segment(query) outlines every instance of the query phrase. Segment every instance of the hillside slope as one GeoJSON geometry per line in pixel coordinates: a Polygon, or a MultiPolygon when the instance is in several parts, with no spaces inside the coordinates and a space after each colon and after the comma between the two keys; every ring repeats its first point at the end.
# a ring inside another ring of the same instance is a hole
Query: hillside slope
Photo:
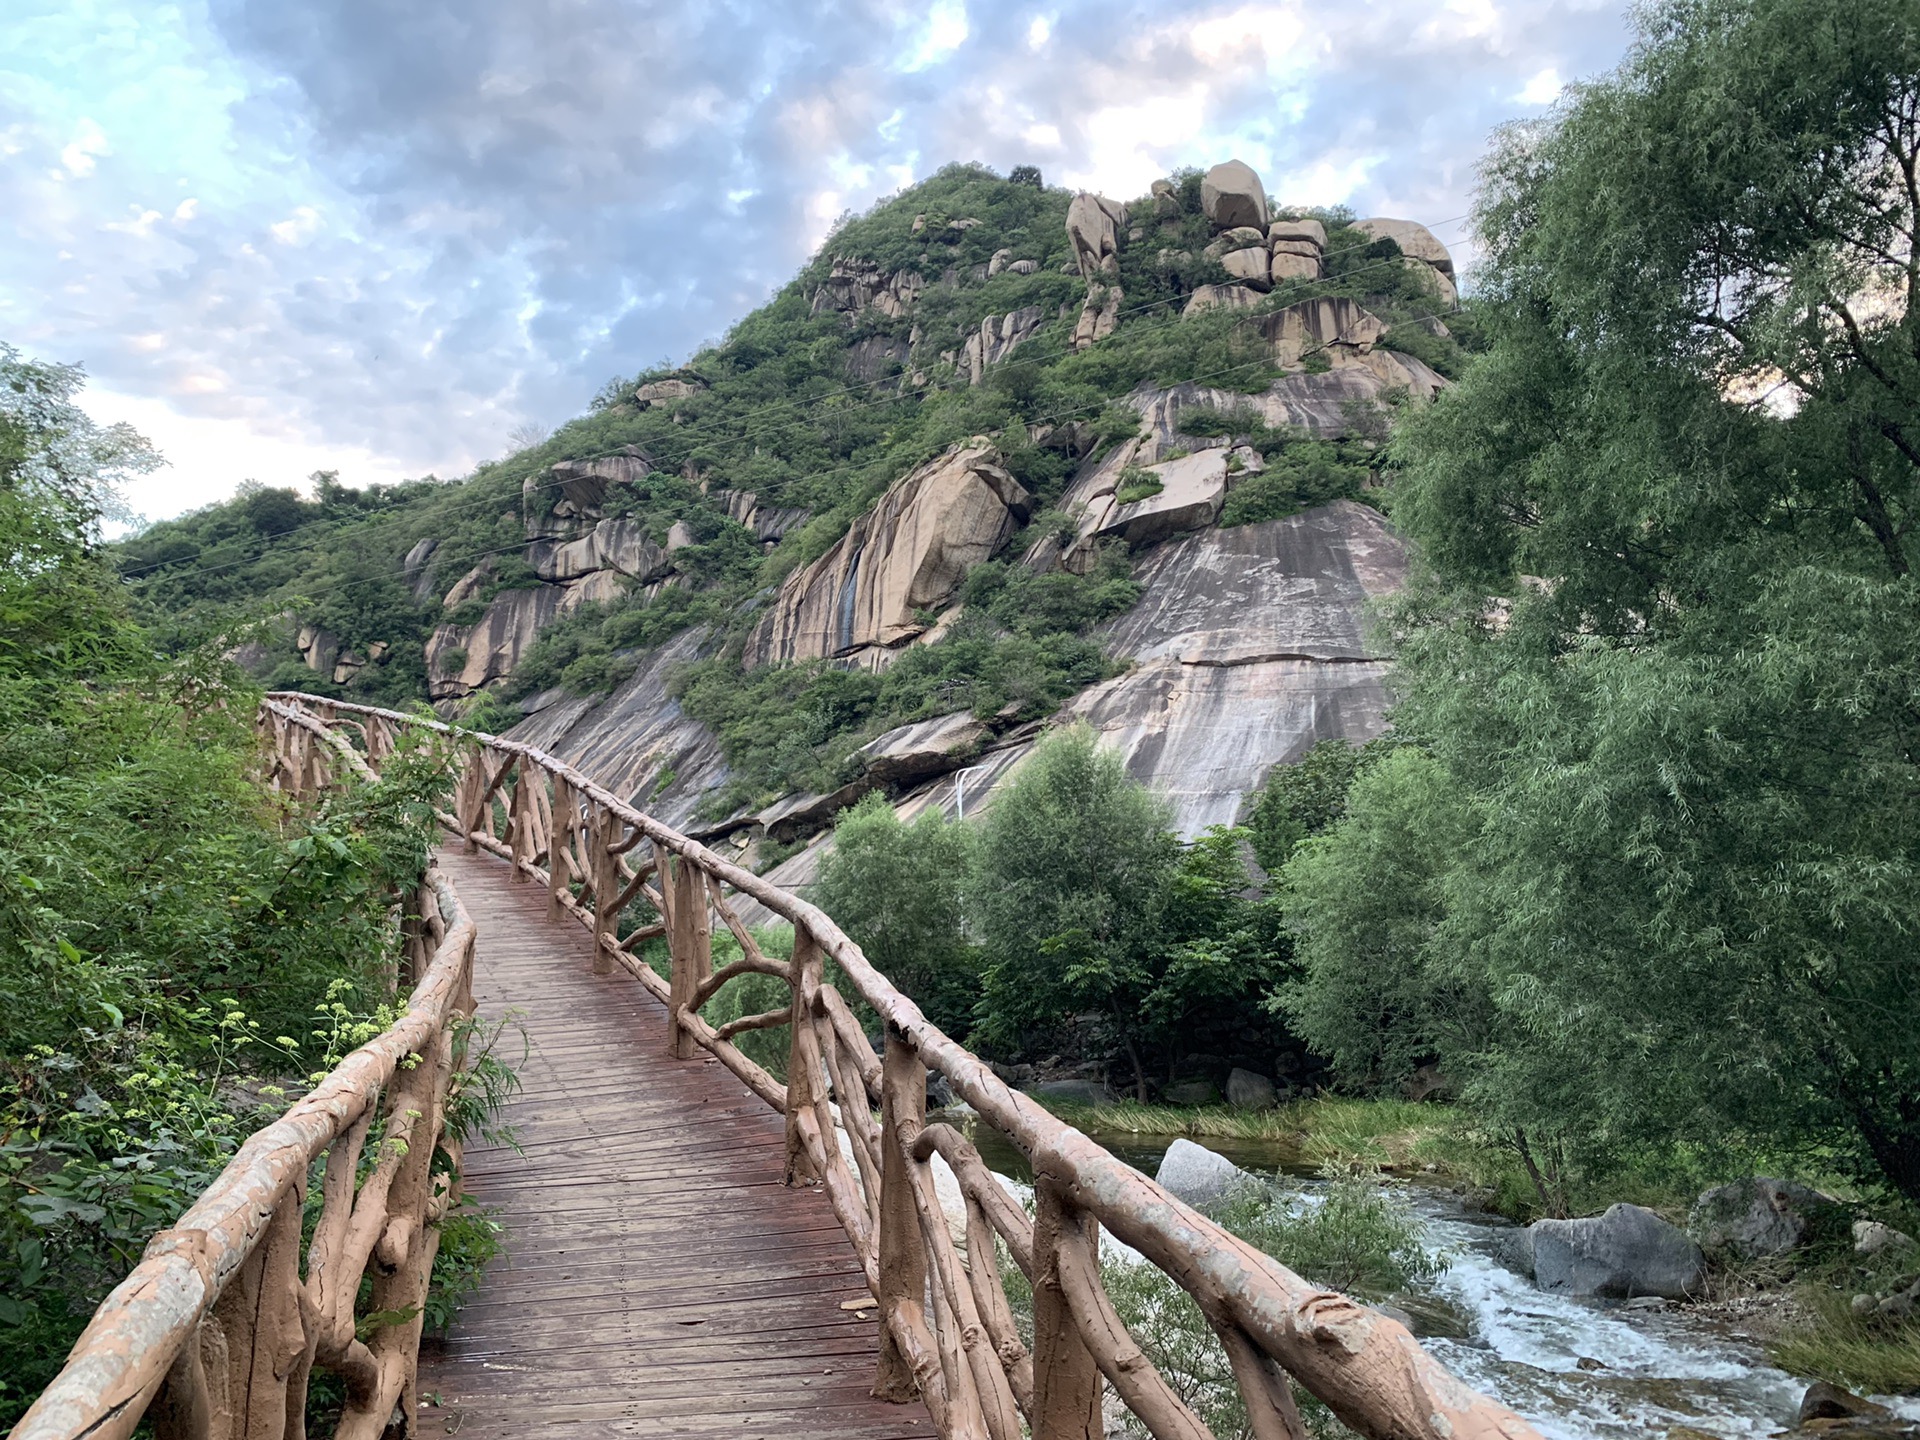
{"type": "Polygon", "coordinates": [[[1230,820],[1268,769],[1327,736],[1367,737],[1382,725],[1381,661],[1361,641],[1364,602],[1399,585],[1405,558],[1376,511],[1377,452],[1395,406],[1429,397],[1462,356],[1450,256],[1420,225],[1271,207],[1252,171],[1235,162],[1174,176],[1128,205],[956,165],[842,226],[788,287],[683,368],[611,383],[585,416],[467,479],[355,491],[320,476],[313,499],[262,487],[119,546],[122,575],[183,642],[245,610],[271,621],[243,656],[269,683],[389,703],[425,700],[480,727],[515,731],[581,763],[677,822],[778,859],[875,786],[908,805],[976,803],[1051,717],[1083,715],[1124,749],[1136,774],[1173,796],[1183,832],[1230,820]]]}

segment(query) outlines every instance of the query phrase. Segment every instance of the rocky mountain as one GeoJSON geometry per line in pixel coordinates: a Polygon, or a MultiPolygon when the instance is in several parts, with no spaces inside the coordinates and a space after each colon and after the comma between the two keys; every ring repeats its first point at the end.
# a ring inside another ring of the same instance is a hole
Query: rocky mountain
{"type": "Polygon", "coordinates": [[[1366,605],[1403,583],[1406,555],[1378,508],[1377,451],[1395,407],[1431,398],[1459,357],[1452,258],[1418,223],[1275,207],[1251,168],[1233,161],[1169,178],[1128,204],[956,166],[839,230],[791,287],[684,368],[623,381],[552,439],[451,486],[424,481],[368,496],[333,486],[277,531],[261,533],[262,493],[150,532],[124,547],[123,567],[156,605],[189,612],[227,597],[204,592],[215,555],[288,605],[287,652],[248,653],[273,682],[390,699],[412,695],[565,757],[674,822],[773,862],[782,881],[806,883],[838,810],[877,787],[903,810],[978,811],[1046,725],[1084,718],[1125,754],[1132,772],[1171,799],[1183,834],[1234,821],[1267,772],[1330,736],[1362,742],[1384,726],[1383,660],[1365,641],[1366,605]],[[325,559],[286,575],[291,530],[314,531],[325,559]]]}

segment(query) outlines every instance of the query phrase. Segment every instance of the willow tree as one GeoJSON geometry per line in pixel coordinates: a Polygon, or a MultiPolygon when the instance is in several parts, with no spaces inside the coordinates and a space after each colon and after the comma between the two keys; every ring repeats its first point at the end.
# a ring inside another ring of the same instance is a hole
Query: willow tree
{"type": "MultiPolygon", "coordinates": [[[[1731,1138],[1772,1157],[1813,1147],[1920,1200],[1920,596],[1913,571],[1920,486],[1920,11],[1907,0],[1669,0],[1638,12],[1639,42],[1617,73],[1573,91],[1549,120],[1502,133],[1484,169],[1476,285],[1490,349],[1456,389],[1406,430],[1394,510],[1429,570],[1402,616],[1403,732],[1447,770],[1467,820],[1422,956],[1435,984],[1479,986],[1495,1018],[1440,1045],[1482,1105],[1506,1119],[1594,1143],[1731,1138]]],[[[1309,967],[1353,962],[1314,942],[1339,930],[1305,913],[1309,967]]]]}

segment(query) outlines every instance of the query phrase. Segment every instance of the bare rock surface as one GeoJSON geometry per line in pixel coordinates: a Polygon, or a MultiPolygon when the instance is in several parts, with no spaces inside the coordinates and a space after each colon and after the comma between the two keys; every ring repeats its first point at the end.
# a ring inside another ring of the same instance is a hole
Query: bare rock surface
{"type": "Polygon", "coordinates": [[[1031,498],[997,462],[997,451],[983,442],[953,450],[904,477],[820,559],[789,576],[748,641],[745,653],[749,665],[820,658],[899,647],[926,629],[915,613],[947,603],[970,567],[994,555],[1025,517],[1031,498]]]}
{"type": "Polygon", "coordinates": [[[728,772],[716,735],[686,714],[667,689],[668,676],[677,668],[705,655],[711,635],[703,626],[679,635],[652,654],[642,668],[608,697],[559,697],[509,732],[512,739],[538,747],[573,765],[668,824],[684,829],[692,827],[694,813],[708,792],[725,782],[728,772]]]}
{"type": "Polygon", "coordinates": [[[1354,227],[1375,239],[1389,238],[1395,241],[1412,269],[1426,282],[1438,301],[1449,308],[1457,303],[1457,283],[1453,261],[1449,251],[1426,227],[1414,221],[1377,217],[1359,220],[1354,227]]]}
{"type": "Polygon", "coordinates": [[[1688,1227],[1694,1238],[1709,1252],[1754,1259],[1785,1255],[1805,1244],[1822,1213],[1834,1213],[1839,1202],[1799,1182],[1767,1177],[1750,1177],[1706,1190],[1697,1200],[1690,1215],[1688,1227]]]}
{"type": "Polygon", "coordinates": [[[1224,1198],[1245,1185],[1257,1183],[1254,1178],[1227,1159],[1181,1136],[1174,1140],[1163,1157],[1155,1178],[1161,1186],[1189,1204],[1203,1207],[1224,1198]]]}
{"type": "Polygon", "coordinates": [[[957,759],[979,752],[993,736],[988,726],[965,711],[899,726],[880,735],[863,747],[860,753],[867,758],[868,779],[888,785],[916,781],[953,770],[957,759]]]}
{"type": "Polygon", "coordinates": [[[1259,317],[1254,323],[1274,354],[1275,361],[1283,367],[1299,365],[1308,354],[1322,354],[1334,365],[1363,363],[1361,358],[1369,352],[1387,328],[1379,319],[1349,298],[1318,298],[1290,305],[1259,317]]]}
{"type": "Polygon", "coordinates": [[[615,571],[644,583],[664,577],[670,569],[666,553],[650,539],[642,522],[631,518],[602,519],[582,537],[568,541],[542,539],[529,542],[525,558],[543,580],[566,581],[582,578],[597,571],[615,571]]]}
{"type": "Polygon", "coordinates": [[[977,386],[984,379],[987,368],[1000,362],[1017,346],[1033,336],[1045,323],[1045,313],[1040,306],[1030,306],[1002,315],[990,315],[984,318],[978,330],[969,335],[962,352],[962,364],[969,374],[970,383],[977,386]]]}
{"type": "Polygon", "coordinates": [[[1571,1295],[1622,1298],[1651,1295],[1672,1299],[1683,1298],[1699,1289],[1704,1271],[1704,1254],[1686,1233],[1646,1208],[1623,1203],[1613,1205],[1602,1216],[1575,1220],[1541,1220],[1528,1227],[1532,1277],[1542,1289],[1571,1295]]]}
{"type": "Polygon", "coordinates": [[[1124,205],[1083,190],[1070,203],[1066,219],[1066,229],[1080,275],[1090,281],[1099,275],[1116,273],[1120,228],[1126,224],[1126,211],[1124,205]]]}
{"type": "Polygon", "coordinates": [[[530,474],[522,484],[522,507],[527,539],[571,537],[600,517],[609,487],[642,479],[653,470],[652,462],[638,447],[630,446],[617,453],[591,459],[556,462],[545,477],[530,474]]]}
{"type": "Polygon", "coordinates": [[[1265,301],[1265,293],[1248,285],[1235,283],[1223,285],[1200,285],[1193,291],[1182,311],[1183,318],[1214,309],[1253,309],[1265,301]]]}
{"type": "Polygon", "coordinates": [[[1203,179],[1201,190],[1202,207],[1208,219],[1220,230],[1240,226],[1266,227],[1268,221],[1267,197],[1261,181],[1255,170],[1238,160],[1228,160],[1209,169],[1203,179]]]}
{"type": "Polygon", "coordinates": [[[853,317],[870,307],[890,317],[902,316],[918,300],[926,282],[918,272],[904,269],[889,273],[873,262],[859,259],[837,257],[831,261],[828,277],[815,292],[811,302],[811,310],[815,315],[836,310],[853,317]]]}

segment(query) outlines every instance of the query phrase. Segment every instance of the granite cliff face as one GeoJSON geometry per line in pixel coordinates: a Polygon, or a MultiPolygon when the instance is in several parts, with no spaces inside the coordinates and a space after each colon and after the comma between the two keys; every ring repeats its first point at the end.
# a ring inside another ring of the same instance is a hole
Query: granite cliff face
{"type": "MultiPolygon", "coordinates": [[[[748,852],[760,841],[804,847],[769,873],[799,886],[815,874],[837,810],[878,788],[909,816],[930,806],[975,815],[1049,725],[1085,720],[1125,757],[1132,774],[1170,799],[1182,835],[1237,821],[1268,772],[1329,737],[1362,743],[1385,726],[1387,660],[1366,643],[1367,607],[1404,584],[1406,553],[1378,510],[1345,498],[1258,523],[1220,526],[1236,491],[1273,468],[1273,434],[1366,447],[1378,442],[1393,406],[1430,400],[1448,382],[1399,338],[1411,323],[1444,337],[1437,315],[1389,321],[1353,293],[1320,295],[1302,287],[1334,273],[1358,243],[1372,265],[1417,278],[1414,292],[1453,302],[1452,257],[1426,228],[1402,219],[1326,220],[1277,210],[1251,168],[1231,161],[1129,205],[1083,192],[1065,206],[1065,244],[1046,265],[1073,298],[992,311],[943,341],[922,324],[936,295],[996,277],[1038,283],[1047,246],[1015,234],[972,277],[849,255],[833,257],[805,299],[806,313],[846,326],[846,371],[866,390],[993,386],[1000,369],[1056,340],[1070,354],[1098,347],[1130,324],[1122,280],[1156,240],[1153,264],[1197,277],[1171,316],[1247,312],[1234,326],[1271,368],[1262,387],[1142,383],[1115,399],[1137,418],[1132,433],[1070,413],[964,441],[899,475],[810,560],[746,604],[751,623],[703,623],[640,655],[628,678],[603,699],[551,689],[518,702],[527,718],[511,733],[577,764],[670,823],[748,852]],[[1130,550],[1141,598],[1095,637],[1125,669],[1071,697],[1055,714],[954,712],[903,724],[868,741],[829,793],[798,793],[717,815],[712,801],[730,777],[720,738],[681,708],[670,681],[687,663],[726,652],[749,668],[811,663],[879,671],[949,633],[969,571],[993,558],[1033,574],[1088,574],[1113,545],[1130,550]],[[1043,504],[1014,474],[1014,452],[1059,455],[1045,526],[1026,529],[1043,504]]],[[[447,707],[508,682],[544,629],[595,601],[627,603],[704,583],[689,559],[713,538],[684,517],[664,523],[656,492],[690,497],[768,551],[809,523],[808,507],[768,502],[692,458],[663,473],[646,447],[628,445],[529,475],[520,496],[524,551],[484,558],[459,577],[436,577],[434,539],[408,552],[407,583],[424,599],[446,586],[427,654],[431,695],[447,707]]],[[[711,400],[705,378],[685,370],[639,385],[629,404],[682,422],[711,400]]],[[[916,215],[911,232],[931,247],[965,233],[977,220],[916,215]]],[[[323,631],[301,637],[311,665],[364,664],[323,631]]]]}

